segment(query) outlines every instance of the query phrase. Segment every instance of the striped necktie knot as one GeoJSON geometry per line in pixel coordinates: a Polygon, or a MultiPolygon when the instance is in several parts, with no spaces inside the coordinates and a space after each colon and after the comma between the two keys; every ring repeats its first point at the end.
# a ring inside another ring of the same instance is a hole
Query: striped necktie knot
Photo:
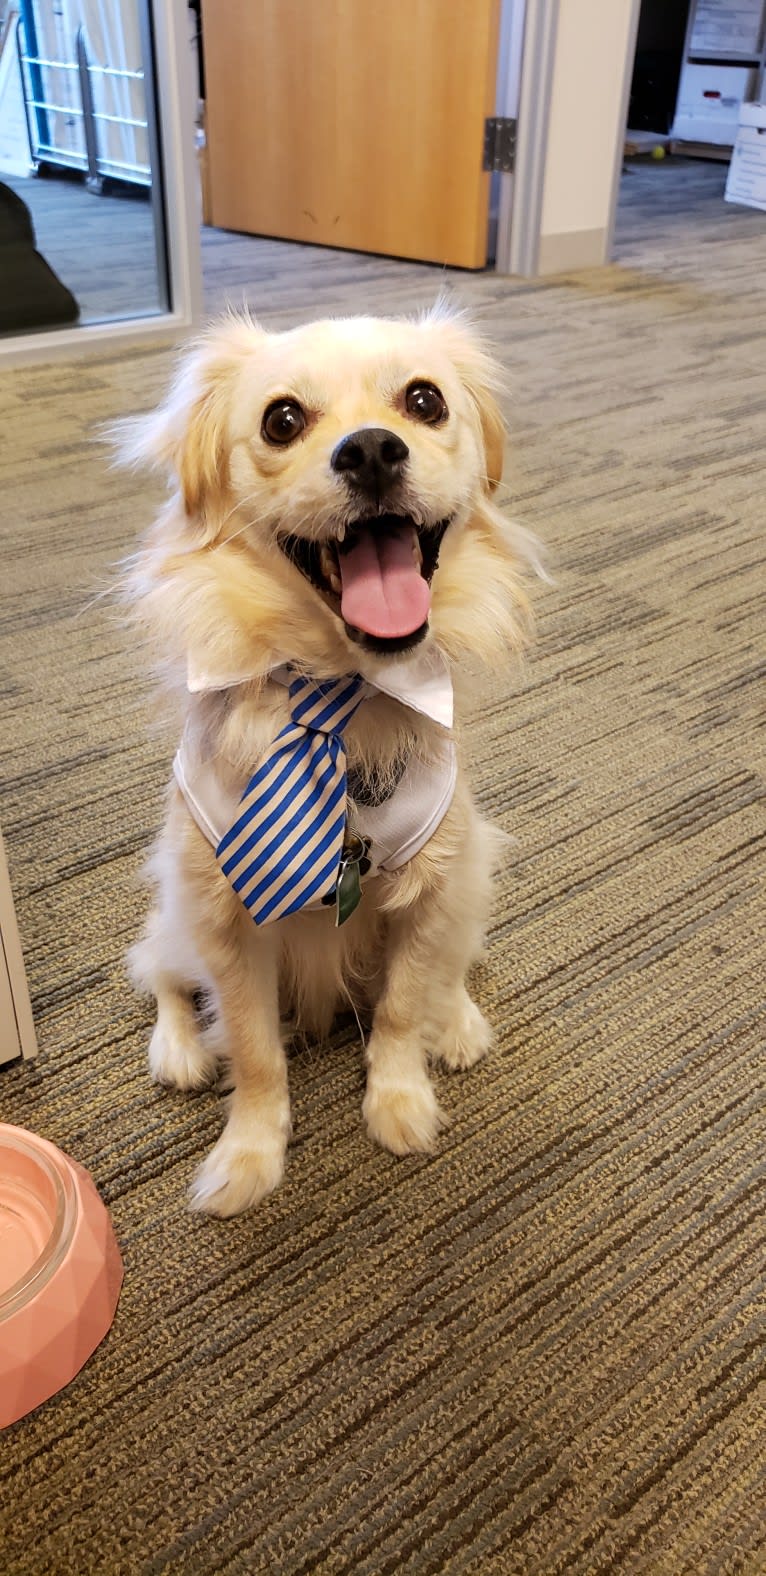
{"type": "Polygon", "coordinates": [[[346,724],[354,714],[360,702],[359,692],[363,681],[357,676],[319,682],[305,677],[298,677],[291,682],[289,690],[291,716],[293,723],[328,735],[341,734],[346,724]]]}
{"type": "Polygon", "coordinates": [[[334,890],[341,862],[346,821],[347,774],[343,731],[361,703],[363,680],[357,676],[319,682],[299,675],[289,684],[290,720],[276,737],[244,791],[235,821],[216,848],[216,861],[258,925],[293,913],[334,890]]]}

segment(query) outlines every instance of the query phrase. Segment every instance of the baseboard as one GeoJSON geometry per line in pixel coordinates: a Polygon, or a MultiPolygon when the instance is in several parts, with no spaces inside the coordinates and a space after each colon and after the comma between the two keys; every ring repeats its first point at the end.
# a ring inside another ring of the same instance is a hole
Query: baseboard
{"type": "Polygon", "coordinates": [[[608,250],[608,230],[604,228],[591,230],[544,235],[540,236],[537,273],[542,276],[599,266],[609,261],[608,250]]]}

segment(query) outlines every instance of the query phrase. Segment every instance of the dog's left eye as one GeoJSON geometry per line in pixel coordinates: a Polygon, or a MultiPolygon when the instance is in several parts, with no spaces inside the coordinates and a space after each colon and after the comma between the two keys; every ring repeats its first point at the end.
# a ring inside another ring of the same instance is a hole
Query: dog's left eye
{"type": "Polygon", "coordinates": [[[436,385],[426,382],[415,382],[406,389],[405,402],[408,414],[422,422],[433,425],[437,424],[444,420],[448,414],[447,405],[441,392],[436,385]]]}
{"type": "Polygon", "coordinates": [[[264,414],[262,424],[262,435],[270,443],[276,445],[285,445],[290,443],[302,433],[306,426],[306,416],[300,405],[295,401],[287,399],[279,399],[268,406],[264,414]]]}

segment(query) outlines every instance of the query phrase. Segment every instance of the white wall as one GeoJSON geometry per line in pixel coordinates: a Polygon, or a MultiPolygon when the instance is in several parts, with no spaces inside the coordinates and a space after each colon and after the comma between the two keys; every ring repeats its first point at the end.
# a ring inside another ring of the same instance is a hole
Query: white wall
{"type": "Polygon", "coordinates": [[[622,152],[627,87],[632,71],[639,0],[560,0],[558,15],[542,201],[540,263],[541,272],[552,272],[558,267],[586,266],[607,260],[613,187],[622,152]]]}

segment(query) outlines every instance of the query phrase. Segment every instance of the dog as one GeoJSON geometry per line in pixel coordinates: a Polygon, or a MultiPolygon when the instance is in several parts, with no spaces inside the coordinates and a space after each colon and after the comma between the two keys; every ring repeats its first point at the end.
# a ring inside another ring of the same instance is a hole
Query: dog
{"type": "Polygon", "coordinates": [[[397,1155],[432,1149],[443,1120],[429,1076],[431,1061],[466,1070],[488,1050],[491,1029],[466,989],[466,974],[482,948],[498,834],[478,814],[462,769],[452,716],[452,679],[478,662],[495,671],[530,635],[529,582],[538,565],[533,536],[507,519],[494,500],[503,469],[505,428],[498,402],[502,376],[467,317],[442,303],[415,319],[351,317],[270,333],[244,314],[218,321],[185,355],[162,408],[135,422],[124,448],[128,461],[157,465],[171,476],[170,498],[131,563],[128,591],[166,687],[181,700],[181,738],[164,823],[149,865],[156,900],[131,962],[136,985],[156,998],[157,1016],[148,1055],[154,1080],[185,1091],[203,1088],[228,1064],[230,1100],[224,1132],[192,1181],[191,1207],[229,1217],[257,1204],[281,1182],[291,1130],[284,1022],[312,1038],[326,1036],[339,1008],[371,1013],[363,1113],[369,1136],[397,1155]],[[331,775],[334,825],[303,819],[291,857],[327,843],[333,870],[287,868],[279,830],[292,816],[293,779],[279,775],[280,750],[306,750],[308,740],[331,775]],[[309,732],[295,721],[300,707],[322,707],[333,686],[349,713],[335,733],[309,732]],[[275,877],[259,852],[266,831],[250,833],[246,807],[273,772],[284,785],[264,807],[275,877]],[[223,858],[227,839],[255,848],[238,889],[223,858]],[[286,888],[271,916],[247,906],[247,893],[275,888],[286,888]],[[212,1024],[199,1015],[200,992],[212,1007],[212,1024]]]}

